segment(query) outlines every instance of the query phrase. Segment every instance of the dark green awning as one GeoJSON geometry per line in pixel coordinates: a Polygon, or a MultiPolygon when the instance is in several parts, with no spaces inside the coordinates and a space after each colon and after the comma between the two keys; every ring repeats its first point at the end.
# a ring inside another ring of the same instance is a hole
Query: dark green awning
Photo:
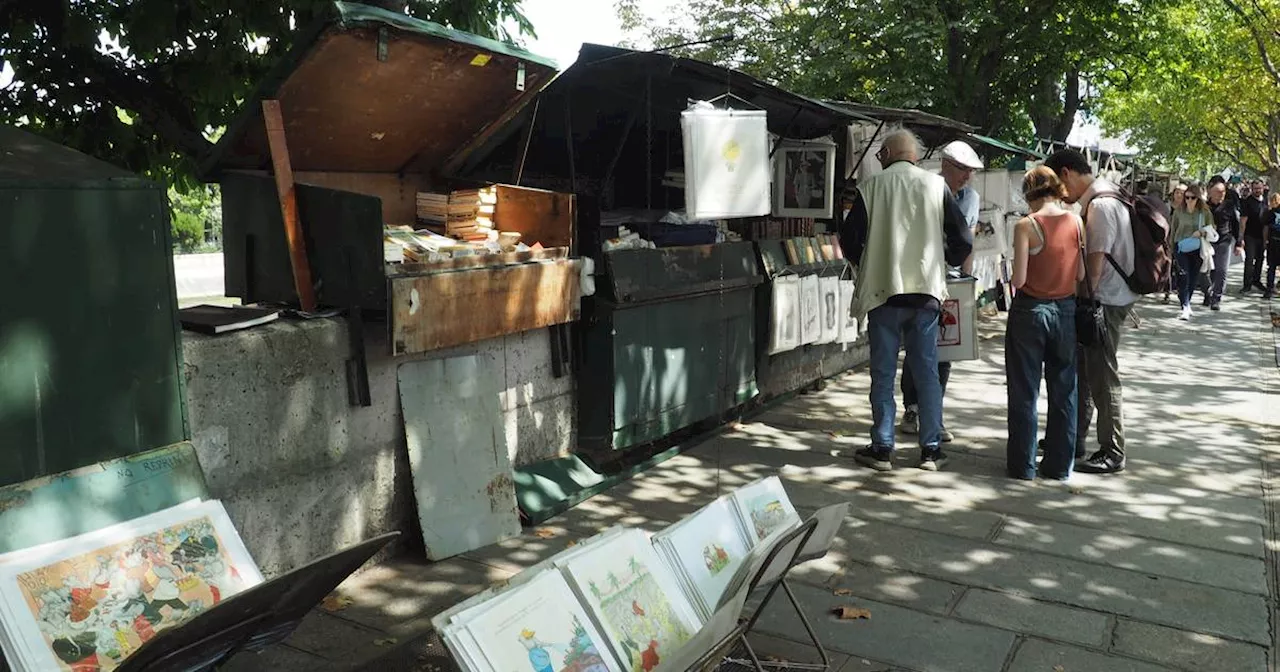
{"type": "Polygon", "coordinates": [[[1045,155],[1039,152],[976,133],[970,133],[970,137],[977,141],[1002,150],[1017,154],[1039,159],[1045,158],[1045,155]]]}

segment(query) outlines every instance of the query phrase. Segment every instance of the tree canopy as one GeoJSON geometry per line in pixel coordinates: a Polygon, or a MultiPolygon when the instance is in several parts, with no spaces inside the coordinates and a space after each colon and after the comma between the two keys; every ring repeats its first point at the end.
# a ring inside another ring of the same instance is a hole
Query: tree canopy
{"type": "Polygon", "coordinates": [[[1126,86],[1115,86],[1103,92],[1102,120],[1107,131],[1127,133],[1129,143],[1172,168],[1180,166],[1192,173],[1230,166],[1280,178],[1280,157],[1276,156],[1280,135],[1280,73],[1271,58],[1280,48],[1280,3],[1275,0],[1251,0],[1247,3],[1221,0],[1209,3],[1181,2],[1162,10],[1161,20],[1166,26],[1166,38],[1148,58],[1125,62],[1126,86]]]}
{"type": "Polygon", "coordinates": [[[1065,140],[1079,111],[1094,111],[1096,88],[1107,85],[1116,73],[1116,63],[1145,54],[1161,35],[1152,10],[1171,0],[1059,0],[1052,2],[1012,4],[998,0],[940,0],[911,3],[877,0],[692,0],[682,5],[689,19],[680,25],[646,19],[635,0],[616,0],[624,24],[645,46],[664,47],[733,33],[732,41],[680,48],[677,53],[733,67],[805,95],[924,110],[969,123],[989,134],[1025,142],[1037,137],[1065,140]]]}
{"type": "MultiPolygon", "coordinates": [[[[123,167],[182,185],[191,185],[197,160],[211,148],[212,134],[225,126],[270,67],[274,56],[291,48],[296,31],[316,19],[330,4],[319,0],[129,0],[0,0],[0,56],[14,72],[13,82],[0,90],[0,117],[9,123],[20,123],[45,136],[123,167]]],[[[478,34],[510,41],[534,31],[515,0],[374,0],[374,4],[478,34]],[[513,35],[504,26],[515,25],[513,35]]]]}

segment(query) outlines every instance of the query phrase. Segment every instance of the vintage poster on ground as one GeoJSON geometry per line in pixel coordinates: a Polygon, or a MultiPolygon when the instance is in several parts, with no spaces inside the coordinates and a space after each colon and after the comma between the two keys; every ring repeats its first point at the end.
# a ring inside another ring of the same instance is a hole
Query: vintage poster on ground
{"type": "Polygon", "coordinates": [[[801,322],[800,337],[800,344],[805,345],[816,343],[821,335],[821,305],[820,285],[818,277],[812,275],[802,277],[800,283],[800,318],[801,322]]]}
{"type": "Polygon", "coordinates": [[[109,534],[90,533],[41,547],[38,552],[17,552],[15,560],[0,564],[0,598],[5,612],[6,630],[16,651],[5,651],[16,669],[83,671],[111,670],[156,633],[182,623],[236,593],[261,582],[262,578],[220,503],[204,502],[197,506],[181,506],[106,530],[109,534]]]}
{"type": "Polygon", "coordinates": [[[769,351],[771,355],[795,349],[800,343],[800,278],[794,275],[775,277],[772,281],[771,333],[769,351]]]}
{"type": "Polygon", "coordinates": [[[475,659],[487,661],[489,668],[498,672],[622,672],[609,653],[604,640],[596,630],[559,571],[549,570],[536,578],[496,598],[492,606],[467,623],[467,628],[479,648],[475,659]]]}
{"type": "Polygon", "coordinates": [[[745,527],[753,539],[753,544],[762,541],[777,531],[789,528],[799,523],[800,519],[777,475],[754,482],[736,490],[731,497],[745,527]]]}
{"type": "Polygon", "coordinates": [[[672,568],[684,573],[702,604],[706,614],[711,613],[733,581],[738,570],[748,555],[750,548],[727,497],[721,497],[688,518],[660,533],[654,538],[661,543],[666,543],[674,554],[678,567],[672,568]]]}
{"type": "Polygon", "coordinates": [[[643,532],[632,530],[597,544],[589,551],[564,564],[565,571],[583,601],[595,616],[623,668],[631,672],[647,672],[679,650],[699,628],[699,619],[670,570],[659,558],[643,532]]]}

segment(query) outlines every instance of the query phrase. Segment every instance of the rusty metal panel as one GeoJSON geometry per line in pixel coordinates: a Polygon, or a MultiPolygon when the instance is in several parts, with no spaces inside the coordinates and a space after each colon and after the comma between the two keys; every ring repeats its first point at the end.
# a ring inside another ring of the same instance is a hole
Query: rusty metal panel
{"type": "Polygon", "coordinates": [[[495,353],[403,363],[397,374],[416,503],[428,559],[443,560],[520,534],[520,526],[510,457],[505,443],[504,422],[500,396],[505,367],[495,353]]]}

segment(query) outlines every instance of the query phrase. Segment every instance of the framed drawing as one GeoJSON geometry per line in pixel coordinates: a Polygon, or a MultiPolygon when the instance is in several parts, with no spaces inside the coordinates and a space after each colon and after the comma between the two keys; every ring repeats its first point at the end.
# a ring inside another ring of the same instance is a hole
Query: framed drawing
{"type": "Polygon", "coordinates": [[[859,334],[859,326],[857,318],[853,315],[853,304],[855,296],[855,281],[841,279],[839,283],[839,291],[841,315],[840,332],[838,341],[843,344],[849,344],[857,341],[859,334]]]}
{"type": "Polygon", "coordinates": [[[835,276],[819,277],[820,305],[820,334],[817,343],[822,344],[834,343],[838,340],[841,326],[839,279],[835,276]]]}
{"type": "Polygon", "coordinates": [[[800,277],[793,275],[775,277],[772,281],[771,333],[769,351],[771,355],[795,349],[800,343],[800,277]]]}
{"type": "Polygon", "coordinates": [[[978,358],[977,339],[975,280],[970,277],[948,281],[947,287],[950,298],[943,303],[940,318],[938,341],[938,361],[959,361],[972,360],[978,358]]]}
{"type": "Polygon", "coordinates": [[[774,155],[773,215],[781,217],[802,217],[820,219],[830,219],[833,215],[835,155],[836,145],[829,140],[796,141],[784,139],[774,155]]]}
{"type": "Polygon", "coordinates": [[[755,545],[761,542],[777,531],[789,529],[800,523],[800,517],[788,497],[778,476],[772,476],[744,486],[733,492],[731,496],[745,529],[755,545]]]}
{"type": "Polygon", "coordinates": [[[800,344],[805,345],[817,343],[821,335],[821,295],[819,278],[814,274],[800,278],[800,344]]]}
{"type": "Polygon", "coordinates": [[[747,539],[728,498],[722,496],[699,511],[655,535],[652,541],[655,547],[666,551],[666,559],[677,576],[682,577],[702,621],[709,619],[726,592],[730,590],[739,568],[747,559],[751,546],[747,539]]]}
{"type": "Polygon", "coordinates": [[[768,215],[770,209],[768,185],[770,165],[766,112],[759,110],[723,110],[706,107],[695,107],[682,112],[681,119],[685,173],[686,213],[691,220],[703,219],[768,215]]]}

